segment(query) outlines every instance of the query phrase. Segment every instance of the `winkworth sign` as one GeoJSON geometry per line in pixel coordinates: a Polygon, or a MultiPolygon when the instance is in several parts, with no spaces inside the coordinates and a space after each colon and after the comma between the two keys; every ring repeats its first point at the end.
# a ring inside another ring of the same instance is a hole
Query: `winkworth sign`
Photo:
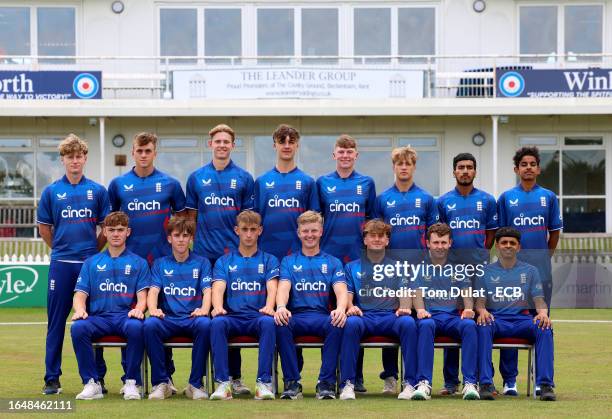
{"type": "Polygon", "coordinates": [[[0,264],[0,309],[4,307],[42,307],[46,306],[47,287],[49,264],[43,264],[29,263],[27,264],[0,264]]]}
{"type": "Polygon", "coordinates": [[[526,70],[518,70],[498,71],[497,96],[502,97],[560,98],[567,97],[612,97],[612,69],[568,69],[548,70],[528,69],[526,70]]]}
{"type": "Polygon", "coordinates": [[[79,99],[102,99],[102,73],[98,71],[85,72],[79,71],[0,71],[0,100],[56,100],[79,99]]]}

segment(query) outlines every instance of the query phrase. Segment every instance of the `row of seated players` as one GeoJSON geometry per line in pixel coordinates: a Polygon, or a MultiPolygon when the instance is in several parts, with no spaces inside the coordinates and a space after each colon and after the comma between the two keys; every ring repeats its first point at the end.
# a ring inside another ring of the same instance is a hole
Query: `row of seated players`
{"type": "MultiPolygon", "coordinates": [[[[541,400],[555,400],[553,377],[553,339],[551,325],[537,268],[517,260],[521,233],[512,228],[500,228],[495,235],[499,261],[486,266],[473,285],[441,270],[431,276],[421,275],[408,287],[413,291],[397,297],[364,292],[366,285],[361,283],[373,264],[386,264],[385,251],[390,239],[390,226],[377,219],[367,222],[362,233],[367,257],[350,263],[344,268],[337,258],[320,251],[319,245],[323,227],[322,215],[309,210],[298,217],[298,235],[302,245],[301,251],[284,258],[280,264],[274,256],[258,250],[257,240],[262,231],[260,214],[246,210],[237,216],[235,231],[240,240],[238,249],[220,258],[212,269],[208,260],[189,251],[196,225],[184,218],[172,218],[166,228],[173,255],[156,259],[150,272],[146,261],[126,249],[125,244],[129,231],[127,214],[115,211],[105,218],[103,231],[109,243],[108,249],[86,260],[80,273],[75,290],[71,335],[84,388],[76,399],[98,399],[103,397],[97,374],[92,342],[106,335],[118,335],[127,339],[125,399],[139,399],[140,372],[145,346],[151,363],[152,399],[163,399],[172,396],[162,343],[176,335],[193,338],[192,367],[185,395],[193,399],[209,398],[203,383],[209,349],[213,352],[214,379],[219,385],[209,399],[232,399],[232,392],[228,368],[228,339],[234,336],[255,336],[260,341],[255,399],[273,399],[272,374],[274,351],[280,352],[284,383],[283,399],[302,398],[301,378],[294,339],[300,336],[318,336],[324,339],[317,391],[318,399],[335,399],[336,371],[340,368],[341,399],[355,399],[354,387],[360,340],[369,336],[387,336],[399,340],[405,369],[400,399],[425,400],[430,399],[435,335],[443,335],[462,341],[463,399],[494,399],[492,360],[493,338],[516,337],[533,340],[536,346],[536,384],[541,386],[541,400]],[[519,298],[514,290],[513,298],[489,298],[501,288],[521,289],[519,298]],[[459,312],[456,297],[451,297],[451,287],[468,290],[462,297],[463,311],[459,312]],[[430,297],[429,289],[446,292],[430,297]],[[535,317],[528,313],[531,303],[535,308],[535,317]]],[[[436,223],[428,229],[426,262],[433,266],[446,266],[452,231],[446,224],[436,223]]],[[[375,283],[380,289],[394,290],[402,278],[390,275],[375,283]]]]}

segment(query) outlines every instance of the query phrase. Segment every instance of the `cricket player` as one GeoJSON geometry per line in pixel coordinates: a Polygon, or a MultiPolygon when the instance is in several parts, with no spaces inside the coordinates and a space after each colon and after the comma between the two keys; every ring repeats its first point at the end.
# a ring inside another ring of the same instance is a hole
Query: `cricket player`
{"type": "Polygon", "coordinates": [[[213,309],[211,327],[211,338],[215,379],[219,386],[211,396],[211,400],[227,400],[232,398],[232,389],[228,367],[228,339],[234,336],[256,336],[259,340],[259,355],[255,399],[260,400],[275,399],[272,387],[272,367],[276,340],[274,319],[276,295],[279,272],[279,263],[275,257],[258,249],[257,241],[262,232],[261,216],[254,211],[246,210],[239,214],[236,220],[235,233],[239,238],[239,247],[217,260],[213,272],[212,299],[213,309]]]}
{"type": "Polygon", "coordinates": [[[317,388],[317,399],[335,399],[336,372],[343,328],[346,321],[347,287],[341,261],[336,258],[320,250],[320,242],[323,232],[323,218],[318,212],[306,211],[298,217],[298,236],[302,243],[301,251],[284,258],[282,262],[276,302],[277,307],[275,315],[277,343],[281,358],[284,382],[284,389],[281,399],[298,399],[302,397],[302,389],[294,341],[295,337],[307,335],[325,337],[322,355],[322,361],[317,388]],[[332,290],[336,300],[335,308],[330,312],[329,307],[332,303],[330,299],[332,290]]]}
{"type": "MultiPolygon", "coordinates": [[[[449,225],[452,231],[451,248],[455,251],[450,254],[456,259],[451,262],[465,264],[482,264],[489,261],[489,249],[493,246],[495,230],[499,227],[495,197],[474,187],[474,182],[477,172],[476,158],[471,153],[460,153],[453,158],[453,176],[456,180],[455,188],[438,198],[437,205],[440,221],[449,225]]],[[[453,395],[458,391],[459,381],[459,350],[452,348],[444,349],[444,386],[440,391],[440,395],[453,395]]]]}
{"type": "Polygon", "coordinates": [[[126,249],[126,240],[130,233],[128,216],[122,212],[112,212],[104,220],[103,232],[108,242],[108,249],[89,258],[84,262],[75,286],[73,302],[74,313],[72,317],[71,336],[84,388],[75,398],[81,400],[101,399],[103,395],[95,362],[92,341],[108,335],[119,335],[127,340],[126,357],[126,379],[122,394],[125,400],[140,400],[139,386],[143,384],[140,369],[144,353],[143,322],[150,277],[149,266],[144,259],[126,249]]]}
{"type": "Polygon", "coordinates": [[[97,227],[109,213],[110,207],[107,191],[103,186],[85,177],[84,168],[87,161],[88,149],[86,142],[71,133],[59,145],[60,159],[65,168],[65,175],[45,188],[42,193],[37,210],[37,220],[40,236],[51,249],[51,262],[49,268],[47,296],[47,326],[44,386],[43,395],[59,394],[62,390],[59,379],[61,374],[61,360],[66,321],[71,309],[75,285],[85,259],[97,253],[105,244],[104,235],[96,233],[97,227]]]}
{"type": "MultiPolygon", "coordinates": [[[[546,306],[550,308],[553,287],[551,257],[555,250],[558,243],[563,224],[558,201],[555,193],[538,185],[537,178],[541,172],[539,150],[535,147],[523,147],[514,154],[514,172],[519,178],[519,183],[513,188],[503,193],[498,200],[499,227],[512,227],[521,232],[521,247],[522,251],[518,254],[518,258],[536,267],[541,278],[546,306]]],[[[516,386],[516,377],[518,373],[518,350],[502,350],[500,357],[500,372],[504,381],[504,388],[503,393],[507,395],[519,395],[516,386]]]]}
{"type": "MultiPolygon", "coordinates": [[[[433,196],[414,183],[414,176],[418,156],[416,150],[410,147],[399,147],[392,150],[391,157],[395,179],[394,185],[387,189],[376,198],[374,209],[374,217],[383,219],[387,224],[391,225],[390,249],[403,249],[410,263],[418,263],[424,258],[426,246],[425,239],[426,229],[438,221],[438,213],[433,196]]],[[[379,377],[384,380],[383,394],[396,394],[398,372],[397,361],[398,351],[394,349],[383,349],[383,364],[384,370],[379,377]]]]}
{"type": "Polygon", "coordinates": [[[389,336],[399,339],[405,368],[403,379],[404,389],[397,398],[401,399],[411,399],[416,381],[417,359],[416,345],[417,341],[417,334],[415,322],[411,315],[412,297],[408,294],[401,297],[394,296],[400,290],[401,278],[395,275],[378,278],[373,277],[375,266],[394,265],[393,260],[385,257],[385,250],[390,241],[391,227],[378,219],[367,221],[363,230],[363,241],[367,250],[364,258],[349,262],[345,267],[345,273],[348,286],[348,317],[345,327],[340,354],[342,390],[340,396],[341,401],[355,399],[354,385],[356,378],[361,338],[369,336],[389,336]]]}
{"type": "Polygon", "coordinates": [[[428,227],[427,236],[428,256],[425,260],[425,272],[421,272],[417,278],[417,290],[414,303],[418,319],[418,355],[419,363],[417,376],[418,384],[412,396],[413,400],[430,400],[434,357],[434,340],[436,335],[447,336],[461,341],[461,363],[463,379],[463,400],[479,400],[477,385],[477,355],[478,345],[476,325],[474,319],[473,301],[471,293],[471,275],[476,273],[476,266],[468,272],[466,264],[452,264],[449,260],[449,251],[452,245],[451,229],[447,224],[438,223],[428,227]],[[463,302],[463,309],[461,314],[458,309],[458,299],[460,295],[463,302]]]}
{"type": "Polygon", "coordinates": [[[273,133],[273,147],[276,153],[276,166],[255,180],[254,191],[254,209],[261,215],[263,230],[259,240],[259,248],[263,251],[273,255],[279,260],[289,254],[299,251],[301,245],[297,235],[297,219],[299,215],[307,210],[319,211],[319,201],[316,184],[314,179],[299,169],[296,164],[296,154],[299,148],[300,135],[296,129],[288,125],[280,124],[273,133]]]}
{"type": "Polygon", "coordinates": [[[172,217],[167,224],[167,240],[171,246],[171,254],[155,260],[151,273],[151,284],[147,299],[150,316],[144,323],[144,335],[148,354],[151,364],[151,380],[153,387],[148,399],[164,399],[170,397],[173,393],[170,383],[170,377],[167,372],[166,359],[163,342],[175,336],[187,336],[193,339],[191,372],[184,394],[192,400],[208,399],[208,395],[201,379],[205,375],[210,343],[210,321],[209,316],[211,305],[211,268],[209,260],[190,252],[189,248],[195,233],[195,223],[184,218],[172,217]]]}
{"type": "Polygon", "coordinates": [[[545,301],[544,288],[537,268],[518,259],[517,254],[521,249],[521,233],[513,227],[502,227],[495,233],[496,249],[499,257],[498,261],[487,266],[482,277],[476,279],[476,289],[484,289],[483,296],[476,300],[476,308],[478,315],[478,359],[480,390],[480,398],[486,400],[494,400],[492,357],[493,339],[498,338],[511,337],[529,339],[536,343],[536,383],[540,388],[540,401],[555,401],[554,384],[554,350],[552,324],[548,314],[548,307],[545,301]],[[533,316],[529,309],[534,307],[537,314],[533,316]]]}
{"type": "MultiPolygon", "coordinates": [[[[233,233],[236,217],[240,211],[253,208],[254,180],[247,171],[233,163],[231,159],[231,153],[235,146],[235,134],[232,128],[221,123],[210,130],[208,143],[213,155],[211,162],[191,174],[188,179],[186,189],[186,206],[189,210],[190,219],[197,220],[196,233],[193,249],[194,253],[208,258],[213,267],[219,257],[238,247],[238,236],[233,233]]],[[[240,394],[249,394],[250,390],[240,380],[241,360],[239,350],[230,350],[230,371],[234,392],[240,394]]]]}

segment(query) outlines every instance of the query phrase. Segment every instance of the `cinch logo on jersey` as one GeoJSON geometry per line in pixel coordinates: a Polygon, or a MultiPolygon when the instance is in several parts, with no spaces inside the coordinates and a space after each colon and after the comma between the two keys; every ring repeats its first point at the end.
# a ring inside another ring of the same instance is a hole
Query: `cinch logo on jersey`
{"type": "Polygon", "coordinates": [[[475,219],[461,220],[458,217],[453,220],[450,221],[449,226],[453,229],[480,229],[480,221],[475,219]]]}
{"type": "Polygon", "coordinates": [[[421,223],[420,217],[413,215],[405,217],[401,217],[400,214],[396,214],[395,217],[391,218],[389,223],[393,226],[405,226],[420,225],[421,223]]]}
{"type": "Polygon", "coordinates": [[[196,289],[192,287],[177,287],[172,283],[170,283],[169,286],[164,287],[163,291],[167,295],[175,296],[192,297],[196,297],[196,289]]]}
{"type": "Polygon", "coordinates": [[[525,216],[521,213],[518,217],[513,218],[513,224],[516,226],[538,226],[545,225],[545,220],[544,216],[540,215],[531,217],[525,216]]]}
{"type": "Polygon", "coordinates": [[[274,195],[274,197],[268,200],[268,206],[271,208],[299,208],[300,204],[299,200],[295,198],[291,198],[283,199],[278,197],[278,195],[274,195]]]}
{"type": "Polygon", "coordinates": [[[233,198],[232,197],[222,196],[216,196],[214,193],[204,198],[205,205],[233,206],[231,207],[235,206],[235,202],[233,198]]]}
{"type": "Polygon", "coordinates": [[[122,283],[121,282],[117,283],[110,282],[110,279],[106,279],[106,281],[100,284],[99,285],[99,290],[103,292],[112,292],[124,294],[127,293],[127,285],[126,285],[122,283]]]}
{"type": "Polygon", "coordinates": [[[262,289],[261,283],[254,281],[244,281],[240,278],[237,279],[237,280],[230,285],[231,290],[236,291],[261,291],[262,289]]]}
{"type": "Polygon", "coordinates": [[[346,203],[341,203],[337,200],[333,201],[335,202],[329,204],[329,208],[330,212],[360,212],[360,206],[359,204],[354,202],[346,203]]]}
{"type": "Polygon", "coordinates": [[[155,200],[149,201],[139,201],[138,199],[134,199],[131,203],[130,201],[127,206],[129,211],[144,211],[161,210],[161,203],[155,200]]]}
{"type": "Polygon", "coordinates": [[[93,217],[93,213],[92,210],[86,207],[81,209],[72,209],[71,206],[67,206],[64,210],[61,211],[61,217],[66,219],[77,218],[89,218],[93,217]]]}
{"type": "Polygon", "coordinates": [[[301,279],[300,282],[296,283],[295,286],[296,291],[304,292],[305,291],[316,291],[318,292],[323,291],[327,291],[326,283],[325,283],[321,281],[313,282],[315,283],[308,282],[307,283],[305,279],[301,279]]]}

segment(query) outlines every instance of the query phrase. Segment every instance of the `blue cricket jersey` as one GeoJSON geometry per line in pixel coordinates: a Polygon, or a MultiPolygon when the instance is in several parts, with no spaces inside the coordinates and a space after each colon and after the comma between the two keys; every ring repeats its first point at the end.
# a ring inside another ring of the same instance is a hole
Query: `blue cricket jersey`
{"type": "Polygon", "coordinates": [[[213,271],[213,281],[224,281],[226,285],[224,307],[228,313],[258,313],[260,309],[266,305],[267,291],[267,282],[279,277],[279,263],[277,257],[259,250],[251,257],[243,257],[238,250],[234,250],[218,259],[215,264],[213,271]]]}
{"type": "Polygon", "coordinates": [[[297,219],[299,215],[308,210],[320,211],[316,185],[313,178],[297,168],[287,173],[280,173],[276,167],[261,176],[255,181],[254,192],[254,208],[262,217],[263,232],[259,239],[259,248],[263,251],[271,254],[280,260],[285,256],[301,249],[301,243],[297,235],[297,219]]]}
{"type": "Polygon", "coordinates": [[[108,250],[99,253],[87,259],[84,263],[76,283],[75,290],[89,295],[89,315],[105,315],[126,314],[130,311],[137,300],[137,293],[149,287],[150,278],[149,267],[145,260],[126,248],[118,257],[111,257],[108,250]]]}
{"type": "Polygon", "coordinates": [[[415,184],[406,192],[400,192],[395,184],[377,197],[375,207],[375,218],[381,218],[387,223],[391,225],[391,236],[389,248],[394,249],[426,249],[425,236],[427,228],[438,221],[438,215],[433,196],[415,184]]]}
{"type": "Polygon", "coordinates": [[[156,259],[151,270],[151,283],[150,288],[159,288],[158,305],[166,316],[181,318],[189,317],[194,310],[202,306],[203,293],[206,289],[211,287],[211,263],[205,258],[190,252],[189,258],[182,262],[178,262],[172,254],[156,259]]]}
{"type": "Polygon", "coordinates": [[[544,298],[543,286],[537,269],[533,265],[517,260],[516,264],[510,269],[506,269],[498,262],[487,265],[484,271],[484,275],[476,278],[475,284],[476,290],[485,289],[486,303],[487,309],[494,315],[512,315],[525,314],[530,308],[534,308],[534,298],[544,298]]]}
{"type": "Polygon", "coordinates": [[[324,219],[323,237],[321,243],[321,250],[338,258],[344,263],[360,258],[363,245],[362,234],[363,225],[367,219],[372,218],[376,196],[375,185],[372,178],[353,171],[349,177],[342,179],[336,171],[335,171],[327,175],[320,177],[317,182],[322,212],[324,219]]]}
{"type": "Polygon", "coordinates": [[[458,314],[458,304],[462,299],[459,295],[459,291],[471,287],[471,279],[468,275],[462,276],[457,274],[455,270],[455,265],[448,262],[443,265],[433,265],[428,257],[423,265],[425,271],[419,273],[416,278],[416,287],[423,292],[423,298],[425,305],[425,309],[432,314],[443,312],[448,313],[458,314]]]}
{"type": "Polygon", "coordinates": [[[186,189],[186,208],[197,210],[197,228],[193,249],[195,253],[211,259],[216,259],[231,249],[238,248],[239,240],[233,229],[236,221],[236,217],[240,211],[253,208],[253,191],[254,181],[250,174],[231,161],[223,170],[217,171],[211,162],[191,174],[188,179],[186,189]]]}
{"type": "Polygon", "coordinates": [[[353,294],[353,305],[357,306],[363,311],[396,311],[399,307],[399,298],[395,297],[395,292],[405,285],[399,277],[383,275],[382,278],[374,277],[375,265],[392,265],[396,262],[387,258],[383,259],[379,264],[375,264],[369,261],[363,265],[361,258],[345,264],[345,275],[349,294],[353,294]],[[390,290],[394,294],[389,294],[390,290]]]}
{"type": "Polygon", "coordinates": [[[53,226],[53,234],[51,260],[60,261],[81,262],[98,252],[97,243],[96,226],[102,223],[111,210],[107,191],[103,186],[83,176],[78,184],[72,185],[64,174],[64,176],[46,187],[42,193],[37,210],[37,223],[45,224],[53,226]]]}
{"type": "Polygon", "coordinates": [[[179,181],[156,169],[148,177],[139,177],[133,169],[123,175],[112,180],[109,186],[109,197],[113,211],[122,211],[129,215],[131,232],[126,244],[131,251],[144,258],[151,264],[153,260],[172,253],[171,247],[166,238],[167,234],[165,228],[173,212],[179,212],[185,210],[185,196],[179,181]]]}
{"type": "Polygon", "coordinates": [[[280,274],[280,281],[291,281],[291,290],[287,307],[292,313],[309,312],[329,313],[330,296],[333,292],[333,286],[337,283],[346,283],[343,267],[340,260],[322,251],[314,256],[306,256],[300,251],[284,258],[281,263],[280,274]]]}

